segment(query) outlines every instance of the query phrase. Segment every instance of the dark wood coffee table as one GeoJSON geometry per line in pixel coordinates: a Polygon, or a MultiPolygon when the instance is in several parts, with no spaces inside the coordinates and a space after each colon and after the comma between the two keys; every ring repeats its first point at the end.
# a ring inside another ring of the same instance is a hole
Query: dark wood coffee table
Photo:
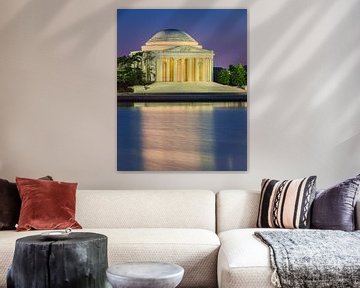
{"type": "Polygon", "coordinates": [[[66,239],[56,240],[45,239],[40,235],[19,238],[16,242],[13,262],[8,274],[7,282],[8,288],[17,287],[56,288],[65,288],[69,287],[84,288],[92,288],[105,287],[106,279],[106,270],[108,266],[107,251],[107,237],[101,234],[82,232],[74,232],[69,234],[66,239]]]}

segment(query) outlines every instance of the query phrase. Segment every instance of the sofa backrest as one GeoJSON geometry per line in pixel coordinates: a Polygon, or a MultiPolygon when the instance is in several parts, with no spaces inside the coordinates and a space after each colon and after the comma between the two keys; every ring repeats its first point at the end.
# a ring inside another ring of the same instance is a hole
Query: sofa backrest
{"type": "MultiPolygon", "coordinates": [[[[217,233],[228,230],[243,228],[255,228],[256,226],[258,212],[260,199],[260,191],[232,190],[224,190],[216,193],[217,221],[217,233]]],[[[360,200],[358,198],[355,209],[355,220],[356,230],[360,230],[360,200]]]]}
{"type": "Polygon", "coordinates": [[[260,191],[232,190],[222,190],[216,194],[217,220],[217,233],[228,230],[242,228],[255,228],[256,226],[257,216],[260,198],[260,191]]]}
{"type": "Polygon", "coordinates": [[[76,196],[76,220],[85,228],[197,228],[215,231],[215,192],[207,190],[78,190],[76,196]]]}

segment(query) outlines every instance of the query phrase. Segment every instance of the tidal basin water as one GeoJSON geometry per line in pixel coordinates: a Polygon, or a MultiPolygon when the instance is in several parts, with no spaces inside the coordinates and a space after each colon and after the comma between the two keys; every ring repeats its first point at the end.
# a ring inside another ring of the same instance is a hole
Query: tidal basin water
{"type": "Polygon", "coordinates": [[[247,171],[247,108],[239,103],[155,103],[145,104],[137,104],[133,107],[126,107],[118,106],[117,111],[117,171],[123,171],[247,171]]]}

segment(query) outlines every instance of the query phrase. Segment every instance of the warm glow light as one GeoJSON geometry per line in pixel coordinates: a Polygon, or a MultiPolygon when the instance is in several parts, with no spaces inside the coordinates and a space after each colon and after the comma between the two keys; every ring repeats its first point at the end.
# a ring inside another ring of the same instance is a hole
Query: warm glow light
{"type": "MultiPolygon", "coordinates": [[[[160,106],[156,107],[148,107],[142,110],[142,120],[141,124],[142,134],[142,155],[144,170],[163,170],[164,166],[168,170],[197,170],[201,167],[214,167],[214,162],[213,143],[209,141],[203,141],[202,138],[213,139],[213,135],[204,135],[204,131],[200,131],[201,127],[194,129],[194,123],[200,123],[205,120],[208,123],[212,123],[212,113],[201,113],[195,112],[206,107],[170,106],[160,106]],[[182,133],[173,133],[177,130],[182,133]],[[179,127],[176,123],[181,123],[179,127]],[[158,113],[161,109],[162,113],[158,113]]],[[[206,133],[213,134],[212,130],[206,133]]]]}

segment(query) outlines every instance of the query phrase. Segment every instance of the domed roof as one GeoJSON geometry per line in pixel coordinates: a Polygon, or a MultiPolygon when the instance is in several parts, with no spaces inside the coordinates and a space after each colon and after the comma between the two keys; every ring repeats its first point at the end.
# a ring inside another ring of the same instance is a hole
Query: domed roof
{"type": "Polygon", "coordinates": [[[185,32],[177,29],[165,29],[158,32],[149,39],[141,48],[142,51],[162,51],[173,48],[178,47],[184,46],[202,49],[202,46],[193,38],[185,32]]]}
{"type": "Polygon", "coordinates": [[[161,42],[193,42],[197,43],[197,41],[190,36],[190,35],[183,31],[176,29],[165,29],[163,30],[158,32],[153,36],[149,39],[148,43],[161,42]]]}

